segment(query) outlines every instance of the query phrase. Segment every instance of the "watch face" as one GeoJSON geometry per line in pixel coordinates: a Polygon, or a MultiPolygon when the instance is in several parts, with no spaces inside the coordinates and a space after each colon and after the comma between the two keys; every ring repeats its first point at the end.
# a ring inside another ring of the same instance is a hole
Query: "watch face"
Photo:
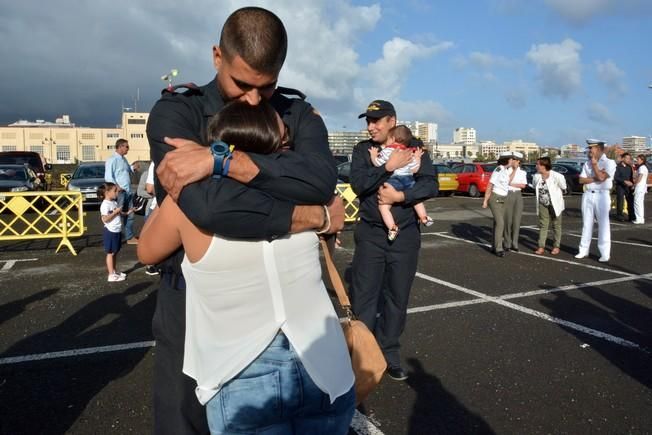
{"type": "Polygon", "coordinates": [[[224,155],[228,152],[229,148],[227,144],[222,141],[216,141],[218,142],[213,142],[210,147],[213,154],[222,155],[224,155]]]}

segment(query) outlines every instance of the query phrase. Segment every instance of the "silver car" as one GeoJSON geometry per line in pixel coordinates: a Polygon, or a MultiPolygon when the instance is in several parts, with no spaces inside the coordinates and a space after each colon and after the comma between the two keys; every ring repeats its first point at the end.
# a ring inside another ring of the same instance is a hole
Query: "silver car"
{"type": "Polygon", "coordinates": [[[73,174],[67,188],[71,191],[78,191],[82,193],[82,200],[85,205],[99,205],[103,200],[97,196],[97,188],[104,183],[105,166],[105,162],[86,162],[80,164],[73,174]]]}

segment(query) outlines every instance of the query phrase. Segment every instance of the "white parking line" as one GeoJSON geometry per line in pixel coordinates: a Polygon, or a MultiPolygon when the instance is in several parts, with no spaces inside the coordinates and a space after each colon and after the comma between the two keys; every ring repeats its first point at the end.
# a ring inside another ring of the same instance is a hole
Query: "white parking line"
{"type": "Polygon", "coordinates": [[[524,307],[504,300],[498,297],[495,297],[445,281],[417,272],[416,276],[421,278],[474,296],[477,298],[485,300],[517,311],[526,314],[584,333],[626,347],[637,349],[649,354],[651,352],[638,344],[622,338],[572,322],[551,316],[545,313],[524,307]]]}
{"type": "Polygon", "coordinates": [[[27,259],[16,259],[0,260],[0,262],[4,262],[4,266],[0,269],[0,273],[9,271],[16,263],[17,262],[36,261],[39,259],[35,258],[31,258],[27,259]]]}
{"type": "MultiPolygon", "coordinates": [[[[529,256],[544,260],[559,262],[582,267],[626,276],[636,276],[633,274],[617,270],[573,261],[556,258],[549,256],[538,255],[519,251],[520,252],[510,252],[510,255],[515,254],[529,256]]],[[[445,232],[436,232],[432,233],[422,233],[422,235],[432,235],[444,238],[461,241],[461,242],[473,244],[480,246],[491,247],[491,244],[478,242],[450,235],[445,232]]]]}
{"type": "Polygon", "coordinates": [[[155,341],[145,341],[143,342],[138,342],[125,344],[104,346],[69,350],[68,351],[50,352],[20,356],[0,358],[0,365],[4,365],[28,362],[44,360],[50,359],[70,357],[84,355],[125,350],[131,349],[146,348],[155,346],[155,341]]]}
{"type": "MultiPolygon", "coordinates": [[[[635,275],[624,277],[608,279],[578,284],[567,285],[549,289],[539,289],[530,291],[507,294],[495,297],[498,299],[507,300],[527,297],[558,292],[574,290],[589,287],[593,287],[625,282],[640,280],[652,280],[652,273],[635,275]]],[[[426,312],[436,310],[453,308],[470,305],[492,302],[486,299],[472,299],[470,300],[458,301],[419,307],[414,307],[407,310],[407,314],[426,312]]]]}
{"type": "MultiPolygon", "coordinates": [[[[613,244],[620,244],[634,246],[649,248],[652,248],[652,244],[637,243],[631,242],[627,242],[611,240],[612,245],[613,244]]],[[[568,235],[579,238],[581,238],[581,234],[572,233],[568,233],[568,235]]],[[[597,237],[593,237],[592,240],[597,240],[597,237]]]]}
{"type": "Polygon", "coordinates": [[[365,415],[361,413],[357,410],[355,410],[352,422],[351,421],[350,427],[355,430],[356,433],[360,435],[383,435],[383,432],[374,425],[365,415]]]}

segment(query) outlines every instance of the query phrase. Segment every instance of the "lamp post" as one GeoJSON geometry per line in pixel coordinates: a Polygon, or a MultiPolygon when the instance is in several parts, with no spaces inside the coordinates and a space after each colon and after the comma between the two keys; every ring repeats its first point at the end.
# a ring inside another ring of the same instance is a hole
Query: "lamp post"
{"type": "Polygon", "coordinates": [[[167,81],[167,88],[170,92],[174,90],[172,83],[172,79],[178,75],[178,70],[176,69],[171,69],[170,72],[166,73],[165,75],[161,76],[161,80],[166,81],[167,81]]]}

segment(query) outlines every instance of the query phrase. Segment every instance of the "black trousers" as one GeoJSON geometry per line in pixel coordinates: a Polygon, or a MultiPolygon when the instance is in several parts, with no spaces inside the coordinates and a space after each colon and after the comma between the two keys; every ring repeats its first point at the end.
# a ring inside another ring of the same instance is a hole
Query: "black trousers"
{"type": "Polygon", "coordinates": [[[352,266],[351,295],[352,308],[357,317],[375,334],[389,367],[399,367],[401,364],[399,351],[400,347],[399,338],[405,328],[409,296],[416,272],[420,242],[420,232],[416,223],[400,230],[398,237],[392,242],[388,242],[386,229],[382,226],[372,225],[362,220],[357,225],[355,231],[355,251],[352,266]]]}
{"type": "Polygon", "coordinates": [[[629,188],[618,185],[616,187],[616,211],[617,217],[622,218],[623,216],[623,208],[625,200],[627,202],[628,216],[630,221],[635,220],[634,205],[634,200],[633,191],[629,188]]]}
{"type": "Polygon", "coordinates": [[[200,404],[195,394],[196,382],[182,372],[184,352],[185,326],[185,290],[176,289],[171,287],[171,283],[165,279],[171,275],[163,275],[157,295],[157,303],[152,325],[154,337],[156,338],[154,376],[154,434],[163,435],[210,434],[206,418],[205,407],[200,404]]]}

